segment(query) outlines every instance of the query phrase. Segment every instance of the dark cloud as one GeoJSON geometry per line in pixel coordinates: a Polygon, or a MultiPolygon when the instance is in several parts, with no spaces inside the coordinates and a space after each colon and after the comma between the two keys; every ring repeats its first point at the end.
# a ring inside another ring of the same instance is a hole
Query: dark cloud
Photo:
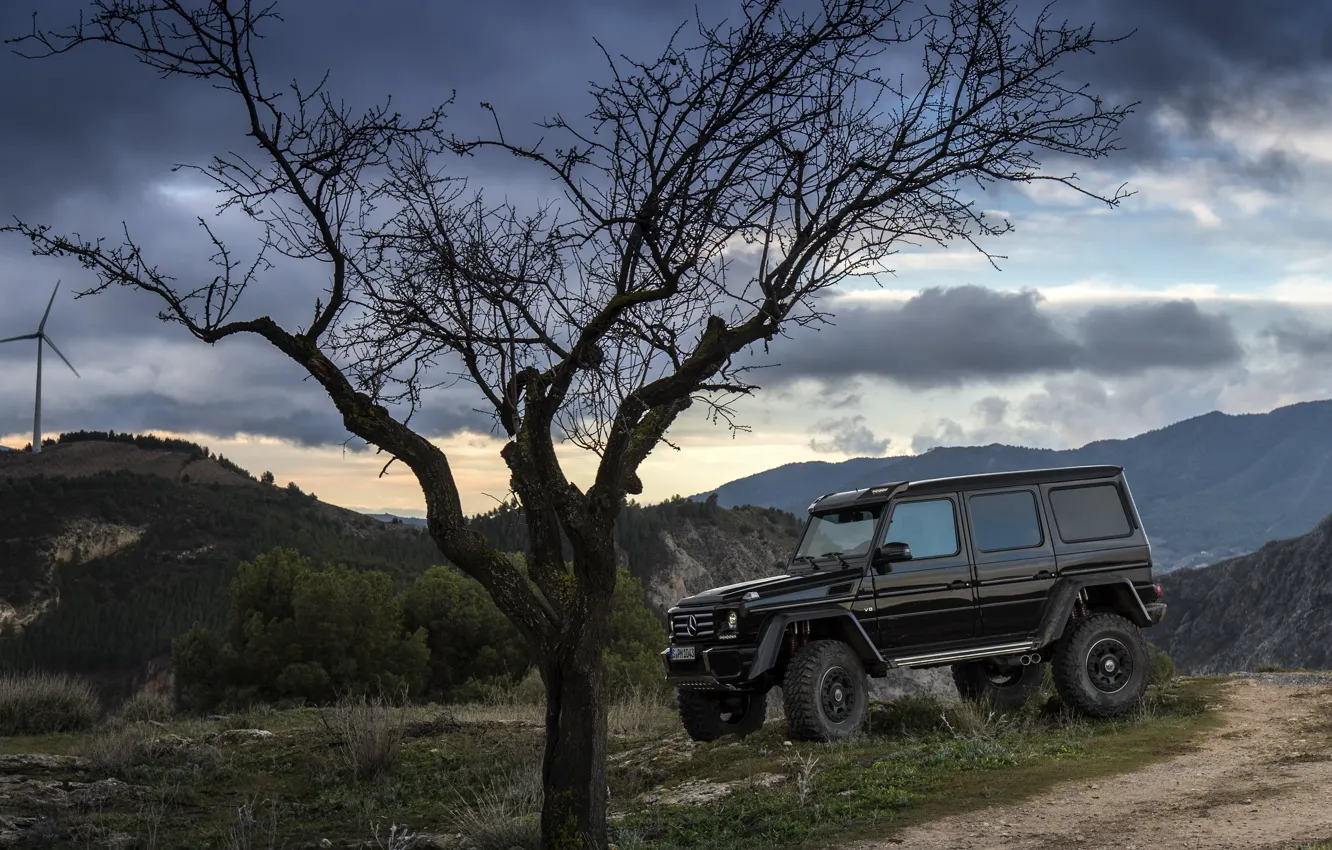
{"type": "MultiPolygon", "coordinates": [[[[607,77],[594,37],[618,54],[654,56],[678,24],[693,17],[695,3],[681,0],[636,5],[594,0],[569,3],[511,0],[463,4],[386,0],[372,5],[348,0],[282,0],[283,22],[271,24],[259,54],[272,86],[295,77],[310,82],[330,67],[330,90],[357,106],[379,102],[389,93],[405,115],[418,114],[458,92],[448,121],[463,136],[490,121],[477,102],[493,102],[511,135],[539,132],[531,122],[557,112],[577,116],[588,109],[587,81],[607,77]]],[[[170,200],[155,189],[176,162],[205,163],[211,154],[251,148],[235,98],[190,80],[162,80],[123,51],[96,46],[35,63],[0,50],[0,220],[16,213],[90,235],[116,235],[123,219],[147,245],[154,261],[183,281],[211,277],[207,246],[192,223],[213,199],[170,200]]],[[[1077,339],[1057,330],[1032,294],[1010,295],[974,288],[927,291],[897,311],[846,310],[833,328],[776,353],[789,374],[838,379],[853,373],[885,375],[909,386],[924,387],[1084,368],[1110,373],[1153,365],[1198,366],[1231,356],[1224,331],[1211,316],[1181,314],[1185,335],[1180,341],[1140,338],[1140,347],[1118,346],[1110,327],[1134,322],[1106,313],[1077,339]]],[[[1081,63],[1076,72],[1109,96],[1176,108],[1203,134],[1211,117],[1251,105],[1261,93],[1278,103],[1322,104],[1328,95],[1316,79],[1332,57],[1332,5],[1312,0],[1255,3],[1238,0],[1082,0],[1058,4],[1055,14],[1078,21],[1097,20],[1106,35],[1139,30],[1131,39],[1081,63]]],[[[211,378],[208,390],[227,405],[192,401],[186,391],[133,383],[140,367],[117,345],[186,340],[179,327],[158,323],[153,298],[123,291],[75,302],[68,295],[91,280],[67,261],[33,259],[22,241],[0,239],[0,338],[34,326],[56,276],[66,281],[49,330],[79,368],[96,364],[126,378],[121,390],[71,414],[69,427],[166,428],[209,432],[257,429],[300,442],[340,442],[345,436],[328,402],[279,357],[253,357],[211,378]],[[243,399],[258,397],[266,407],[243,414],[243,399]],[[112,397],[132,408],[124,413],[110,409],[112,397]]],[[[250,293],[242,311],[302,323],[323,281],[317,264],[283,266],[250,293]]],[[[14,0],[0,4],[0,36],[26,33],[33,9],[43,26],[62,26],[90,7],[86,0],[14,0]]],[[[468,161],[464,168],[515,198],[550,193],[547,180],[497,155],[468,161]]],[[[460,400],[429,406],[415,421],[434,433],[490,424],[460,400]]],[[[1244,181],[1283,186],[1294,178],[1294,163],[1274,154],[1233,164],[1244,181]]],[[[1140,115],[1125,126],[1129,157],[1166,152],[1170,141],[1140,115]]],[[[0,401],[4,429],[23,431],[30,389],[5,381],[0,401]]],[[[0,348],[0,372],[30,369],[30,356],[0,348]]],[[[199,357],[230,357],[231,346],[199,347],[199,357]]],[[[706,16],[722,17],[732,4],[702,7],[706,16]]],[[[228,231],[240,252],[248,246],[241,228],[228,231]]]]}
{"type": "Polygon", "coordinates": [[[826,453],[839,453],[857,456],[881,456],[886,452],[891,441],[887,438],[878,438],[869,428],[863,415],[821,420],[814,428],[815,433],[823,435],[823,439],[817,438],[811,439],[809,445],[814,451],[826,453]]]}
{"type": "MultiPolygon", "coordinates": [[[[1077,322],[1073,336],[1057,327],[1052,313],[1041,309],[1039,292],[1002,292],[975,286],[926,289],[896,309],[853,308],[837,310],[832,326],[818,332],[800,331],[799,343],[774,346],[773,359],[779,363],[778,372],[786,378],[812,377],[836,384],[856,375],[879,376],[916,389],[1084,370],[1098,375],[1122,375],[1157,368],[1204,370],[1236,363],[1243,353],[1228,317],[1204,313],[1191,300],[1094,308],[1077,322]]],[[[1007,404],[1001,399],[983,399],[981,415],[1002,418],[1007,404]]]]}
{"type": "Polygon", "coordinates": [[[1078,346],[1059,332],[1047,316],[1038,311],[1039,296],[1034,292],[1006,293],[975,286],[926,289],[897,309],[839,308],[831,326],[815,332],[799,331],[798,344],[774,345],[774,356],[784,374],[839,380],[855,375],[879,375],[913,387],[956,385],[972,380],[1002,379],[1020,375],[1072,368],[1079,354],[1078,346]]]}
{"type": "Polygon", "coordinates": [[[1192,300],[1096,307],[1078,321],[1078,329],[1083,347],[1083,361],[1090,371],[1100,374],[1129,374],[1155,367],[1172,367],[1188,369],[1205,369],[1236,363],[1242,358],[1243,352],[1229,318],[1221,315],[1203,313],[1192,300]]]}
{"type": "MultiPolygon", "coordinates": [[[[1142,102],[1144,114],[1166,106],[1184,118],[1196,137],[1209,137],[1213,118],[1232,116],[1236,110],[1255,110],[1281,105],[1297,108],[1322,108],[1329,104],[1329,93],[1318,77],[1332,67],[1332,5],[1319,0],[1276,0],[1260,3],[1243,0],[1092,0],[1056,5],[1057,14],[1095,23],[1103,36],[1133,34],[1123,42],[1089,57],[1077,66],[1078,75],[1109,97],[1142,102]]],[[[1130,158],[1169,155],[1172,139],[1141,116],[1124,126],[1126,153],[1130,158]]],[[[1261,171],[1265,163],[1247,163],[1261,171]]],[[[1268,160],[1266,168],[1281,164],[1268,160]]]]}
{"type": "Polygon", "coordinates": [[[1270,326],[1262,332],[1262,336],[1272,341],[1279,352],[1311,360],[1332,357],[1332,329],[1319,327],[1303,320],[1296,319],[1270,326]]]}

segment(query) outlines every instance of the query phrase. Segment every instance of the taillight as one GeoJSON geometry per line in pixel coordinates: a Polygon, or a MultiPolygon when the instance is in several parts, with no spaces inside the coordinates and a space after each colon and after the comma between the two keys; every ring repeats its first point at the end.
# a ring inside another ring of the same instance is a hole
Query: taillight
{"type": "Polygon", "coordinates": [[[1163,597],[1163,590],[1161,584],[1155,584],[1156,597],[1158,601],[1163,597]]]}

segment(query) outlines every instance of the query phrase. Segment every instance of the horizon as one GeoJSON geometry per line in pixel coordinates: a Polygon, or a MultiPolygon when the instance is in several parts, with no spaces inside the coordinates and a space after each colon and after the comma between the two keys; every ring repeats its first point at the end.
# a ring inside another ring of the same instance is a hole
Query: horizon
{"type": "MultiPolygon", "coordinates": [[[[424,510],[407,507],[374,506],[336,501],[324,495],[314,487],[265,467],[256,467],[247,462],[249,442],[243,440],[219,441],[200,434],[187,434],[159,431],[133,432],[135,436],[153,436],[186,440],[206,448],[214,454],[223,456],[251,474],[256,480],[265,472],[274,472],[276,487],[294,483],[303,491],[326,503],[362,514],[394,516],[405,519],[426,519],[424,510]]],[[[1128,440],[1184,423],[1216,414],[1226,416],[1267,415],[1281,410],[1312,404],[1332,404],[1332,398],[1296,402],[1269,410],[1235,414],[1219,410],[1208,411],[1123,437],[1104,438],[1056,450],[1077,450],[1105,440],[1128,440]]],[[[633,499],[636,503],[645,506],[657,505],[676,497],[690,499],[707,495],[735,482],[754,475],[812,461],[802,460],[776,464],[690,492],[678,491],[657,497],[633,499]]],[[[979,449],[995,447],[1039,449],[1043,447],[996,441],[991,443],[942,446],[931,446],[923,452],[876,456],[866,455],[844,458],[839,461],[830,461],[814,457],[814,462],[835,463],[859,460],[886,460],[916,457],[941,449],[979,449]]],[[[464,513],[474,517],[499,506],[500,501],[489,494],[484,494],[478,508],[471,508],[464,501],[464,513]]],[[[30,445],[30,439],[17,445],[0,445],[0,450],[19,451],[30,445]]],[[[44,439],[57,439],[60,433],[46,434],[44,439]]],[[[102,429],[84,428],[74,430],[97,431],[102,429]]]]}

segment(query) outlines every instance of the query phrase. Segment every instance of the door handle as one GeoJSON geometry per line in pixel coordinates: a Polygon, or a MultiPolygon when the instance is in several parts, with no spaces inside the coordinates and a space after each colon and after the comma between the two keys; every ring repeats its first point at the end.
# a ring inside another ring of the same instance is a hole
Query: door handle
{"type": "Polygon", "coordinates": [[[1052,572],[1048,570],[1041,570],[1036,574],[1034,578],[1038,580],[1043,580],[1053,578],[1052,572]]]}
{"type": "Polygon", "coordinates": [[[969,585],[968,581],[956,580],[949,584],[949,589],[954,590],[959,590],[967,588],[969,585]]]}

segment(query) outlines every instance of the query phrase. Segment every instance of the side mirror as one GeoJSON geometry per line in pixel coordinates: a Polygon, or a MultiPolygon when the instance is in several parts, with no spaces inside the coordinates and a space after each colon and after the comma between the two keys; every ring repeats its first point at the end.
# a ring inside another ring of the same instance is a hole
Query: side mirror
{"type": "Polygon", "coordinates": [[[874,559],[876,570],[881,573],[890,572],[892,563],[912,560],[912,554],[908,544],[901,542],[886,542],[876,550],[874,559]]]}

